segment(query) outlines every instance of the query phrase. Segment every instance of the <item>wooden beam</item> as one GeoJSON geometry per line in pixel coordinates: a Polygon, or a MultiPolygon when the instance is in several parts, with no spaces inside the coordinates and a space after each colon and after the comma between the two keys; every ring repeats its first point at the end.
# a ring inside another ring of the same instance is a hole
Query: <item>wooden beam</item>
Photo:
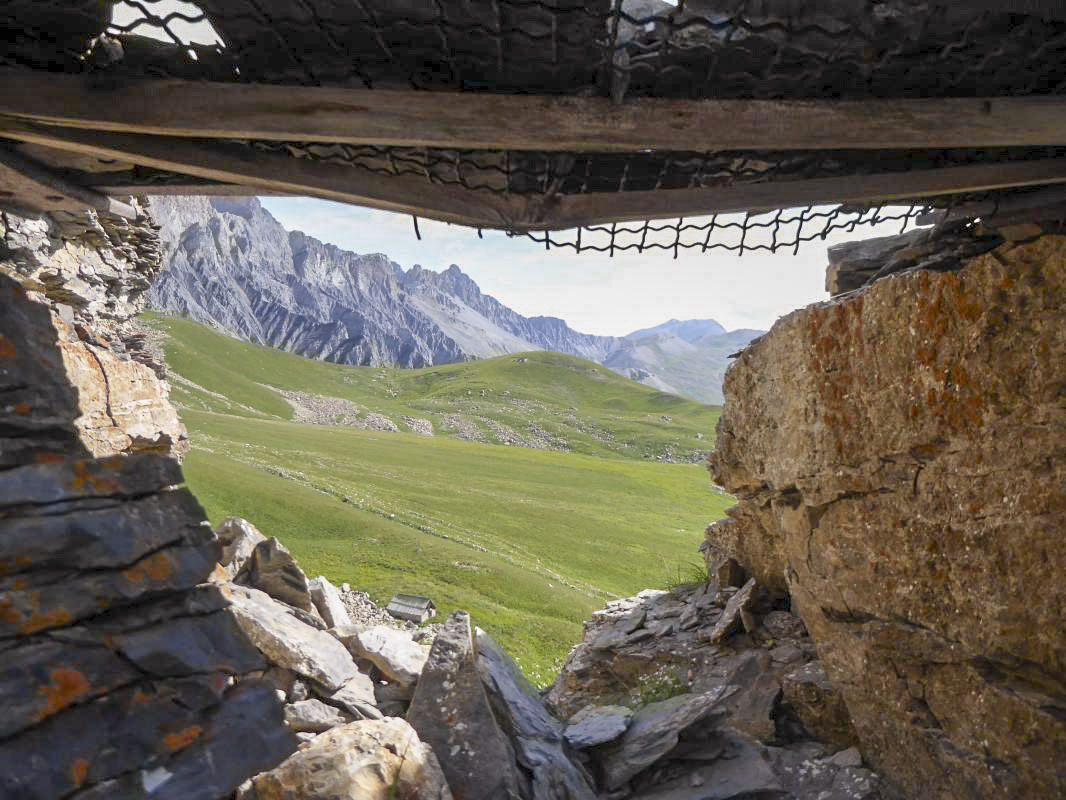
{"type": "MultiPolygon", "coordinates": [[[[181,179],[171,179],[164,183],[148,183],[136,180],[132,174],[127,172],[80,175],[78,180],[88,187],[101,192],[117,195],[152,196],[166,195],[175,196],[246,196],[253,192],[250,186],[228,183],[222,183],[184,175],[181,179]]],[[[256,187],[253,193],[260,196],[292,196],[293,192],[284,192],[256,187]]]]}
{"type": "Polygon", "coordinates": [[[1057,96],[831,101],[637,99],[617,106],[606,98],[541,96],[281,86],[83,76],[5,69],[0,70],[0,114],[50,124],[115,132],[184,137],[250,139],[452,148],[603,152],[753,150],[887,149],[1066,145],[1066,98],[1057,96]]]}
{"type": "Polygon", "coordinates": [[[727,187],[546,196],[505,196],[434,184],[413,176],[383,176],[343,166],[254,149],[240,144],[54,128],[0,118],[0,136],[107,158],[116,158],[207,180],[246,187],[249,192],[266,191],[317,197],[478,227],[517,230],[561,230],[583,225],[662,219],[840,203],[890,202],[895,200],[1032,185],[1066,183],[1066,159],[1005,162],[881,174],[743,184],[727,187]]]}
{"type": "Polygon", "coordinates": [[[530,210],[538,216],[522,220],[531,229],[561,230],[583,225],[689,217],[720,213],[758,211],[843,203],[887,202],[947,194],[983,191],[1033,185],[1066,183],[1066,158],[1013,162],[1004,162],[870,175],[742,184],[725,188],[688,189],[557,196],[530,210]]]}
{"type": "Polygon", "coordinates": [[[950,221],[983,217],[991,215],[1012,215],[1017,213],[1034,211],[1066,203],[1066,187],[1055,186],[1015,197],[1005,198],[999,201],[988,200],[974,203],[963,204],[947,209],[919,216],[916,220],[917,225],[930,225],[950,221]]]}
{"type": "Polygon", "coordinates": [[[124,217],[131,220],[136,219],[138,213],[132,206],[100,192],[72,183],[40,163],[7,149],[0,149],[0,202],[41,212],[58,211],[81,211],[90,208],[124,217]]]}
{"type": "Polygon", "coordinates": [[[524,200],[450,186],[435,185],[420,177],[380,175],[340,165],[256,149],[242,144],[57,128],[0,118],[0,137],[106,158],[114,158],[153,168],[177,172],[204,179],[248,187],[250,193],[262,191],[315,197],[478,227],[509,228],[511,219],[527,217],[524,200]]]}

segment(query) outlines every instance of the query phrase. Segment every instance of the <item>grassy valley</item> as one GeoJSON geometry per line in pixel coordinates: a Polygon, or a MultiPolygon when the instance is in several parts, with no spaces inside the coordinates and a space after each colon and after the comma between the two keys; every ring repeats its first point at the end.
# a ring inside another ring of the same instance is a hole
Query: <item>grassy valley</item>
{"type": "Polygon", "coordinates": [[[244,516],[288,546],[307,571],[366,590],[381,604],[398,590],[430,595],[443,613],[464,607],[511,651],[536,682],[550,680],[555,663],[581,635],[581,622],[611,597],[686,580],[698,571],[700,531],[733,501],[712,489],[699,457],[710,447],[718,410],[643,387],[588,361],[556,354],[533,353],[421,370],[342,367],[244,343],[187,320],[151,315],[145,320],[160,333],[172,377],[173,394],[194,445],[186,460],[185,475],[215,524],[227,514],[244,516]]]}

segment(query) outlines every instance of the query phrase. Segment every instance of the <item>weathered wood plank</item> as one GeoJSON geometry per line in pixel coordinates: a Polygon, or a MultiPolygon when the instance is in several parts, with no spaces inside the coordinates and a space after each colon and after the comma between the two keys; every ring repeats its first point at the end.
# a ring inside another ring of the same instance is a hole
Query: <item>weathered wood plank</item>
{"type": "Polygon", "coordinates": [[[1049,207],[1056,207],[1066,202],[1066,187],[1056,186],[997,201],[985,201],[973,203],[961,204],[952,208],[920,216],[916,221],[918,225],[929,225],[949,221],[997,215],[1012,215],[1018,213],[1034,211],[1049,207]]]}
{"type": "Polygon", "coordinates": [[[439,185],[411,176],[384,176],[230,143],[66,129],[0,119],[0,136],[107,158],[115,158],[259,191],[306,195],[479,227],[518,230],[560,230],[583,225],[660,219],[838,203],[883,202],[943,194],[1066,182],[1066,159],[1045,159],[1023,162],[1004,162],[886,174],[746,184],[725,188],[689,189],[553,196],[504,196],[439,185]]]}
{"type": "Polygon", "coordinates": [[[435,185],[417,177],[377,175],[326,162],[292,157],[283,153],[268,152],[233,143],[58,128],[0,118],[0,137],[39,144],[105,158],[115,158],[150,167],[177,172],[204,179],[249,187],[252,193],[259,190],[310,196],[473,226],[507,228],[509,219],[525,217],[523,201],[455,187],[435,185]]]}
{"type": "Polygon", "coordinates": [[[118,215],[133,220],[138,215],[133,207],[113,197],[70,182],[39,163],[7,149],[0,149],[0,203],[42,212],[59,211],[80,211],[90,208],[118,215]]]}
{"type": "Polygon", "coordinates": [[[611,194],[570,195],[553,198],[533,210],[539,217],[523,220],[533,229],[545,228],[556,230],[582,225],[688,217],[718,213],[742,212],[843,203],[885,202],[953,193],[973,192],[1031,185],[1066,183],[1066,159],[1042,159],[1026,162],[1005,162],[884,174],[747,184],[726,188],[628,192],[611,194]]]}
{"type": "Polygon", "coordinates": [[[65,75],[0,69],[0,114],[56,125],[111,131],[185,137],[250,139],[457,148],[606,152],[739,150],[856,149],[1033,146],[1066,144],[1066,97],[1028,97],[829,101],[639,99],[617,105],[604,98],[425,92],[238,84],[65,75]]]}

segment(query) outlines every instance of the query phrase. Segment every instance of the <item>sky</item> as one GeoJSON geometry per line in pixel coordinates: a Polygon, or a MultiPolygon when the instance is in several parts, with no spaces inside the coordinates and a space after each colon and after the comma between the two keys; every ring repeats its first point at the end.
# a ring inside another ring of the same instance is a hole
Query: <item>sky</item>
{"type": "Polygon", "coordinates": [[[715,319],[730,330],[740,328],[768,329],[778,317],[807,304],[827,299],[824,289],[827,247],[836,243],[899,233],[899,223],[857,227],[853,233],[840,233],[802,245],[796,256],[791,249],[772,254],[762,251],[737,255],[720,249],[674,255],[661,251],[609,255],[559,249],[545,250],[542,244],[486,230],[481,240],[475,230],[419,219],[420,241],[416,238],[411,216],[353,207],[315,199],[264,197],[260,201],[288,230],[297,230],[355,253],[384,253],[406,270],[416,264],[439,272],[454,263],[477,282],[482,290],[525,316],[559,316],[578,331],[602,335],[621,335],[673,319],[715,319]]]}

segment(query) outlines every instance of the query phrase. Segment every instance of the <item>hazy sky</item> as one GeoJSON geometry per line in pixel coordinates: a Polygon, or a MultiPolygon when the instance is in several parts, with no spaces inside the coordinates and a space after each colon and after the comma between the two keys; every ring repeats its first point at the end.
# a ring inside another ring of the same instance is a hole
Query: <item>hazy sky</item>
{"type": "Polygon", "coordinates": [[[416,264],[439,271],[455,263],[477,282],[482,290],[522,314],[559,316],[579,331],[604,335],[620,335],[674,318],[714,318],[729,328],[768,328],[776,318],[796,308],[824,299],[825,250],[830,244],[899,232],[899,223],[857,227],[854,233],[833,234],[826,240],[803,244],[795,257],[791,251],[745,253],[742,257],[721,250],[679,255],[677,260],[662,251],[608,255],[557,249],[549,251],[527,239],[510,239],[501,233],[486,232],[481,240],[473,230],[419,219],[422,241],[416,239],[411,217],[310,199],[263,197],[260,201],[284,226],[358,253],[384,253],[406,269],[416,264]]]}

